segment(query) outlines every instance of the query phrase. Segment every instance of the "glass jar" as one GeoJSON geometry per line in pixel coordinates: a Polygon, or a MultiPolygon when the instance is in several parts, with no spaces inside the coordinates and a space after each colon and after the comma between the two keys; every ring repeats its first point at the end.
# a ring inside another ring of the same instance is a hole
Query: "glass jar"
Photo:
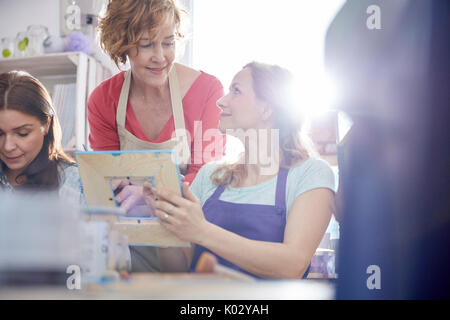
{"type": "Polygon", "coordinates": [[[19,57],[19,58],[28,56],[29,38],[27,32],[23,31],[17,34],[15,40],[15,45],[14,49],[15,57],[19,57]]]}
{"type": "Polygon", "coordinates": [[[1,55],[0,53],[0,59],[4,59],[11,58],[14,56],[14,42],[11,38],[5,37],[1,39],[0,48],[1,55]]]}
{"type": "Polygon", "coordinates": [[[44,41],[49,35],[47,27],[42,25],[30,25],[27,29],[27,34],[29,39],[28,54],[30,56],[42,55],[44,52],[44,41]]]}

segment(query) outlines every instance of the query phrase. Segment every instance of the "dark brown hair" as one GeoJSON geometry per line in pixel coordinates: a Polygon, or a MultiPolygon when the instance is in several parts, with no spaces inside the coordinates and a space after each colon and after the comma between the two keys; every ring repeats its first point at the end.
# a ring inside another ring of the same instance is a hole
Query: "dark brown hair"
{"type": "MultiPolygon", "coordinates": [[[[265,102],[273,110],[271,118],[272,127],[279,130],[281,167],[292,167],[301,161],[316,155],[312,142],[306,134],[304,128],[305,120],[295,109],[300,108],[293,99],[294,93],[294,78],[291,72],[276,65],[272,65],[258,62],[251,62],[243,67],[251,69],[253,91],[258,99],[265,102]]],[[[218,167],[211,175],[212,182],[216,185],[227,185],[232,183],[239,183],[247,174],[245,164],[239,162],[232,164],[226,164],[218,167]]]]}
{"type": "Polygon", "coordinates": [[[169,19],[173,19],[176,29],[176,36],[178,40],[184,37],[183,33],[181,29],[182,16],[188,13],[174,0],[109,0],[105,16],[100,19],[98,29],[100,33],[100,42],[102,47],[109,55],[119,68],[119,63],[125,64],[127,60],[127,54],[130,49],[136,47],[145,30],[149,32],[151,39],[169,19]]]}
{"type": "MultiPolygon", "coordinates": [[[[14,110],[19,111],[37,118],[43,125],[48,123],[50,118],[50,123],[48,134],[45,135],[42,148],[36,157],[18,178],[23,176],[27,179],[21,187],[38,187],[42,189],[55,189],[59,187],[60,183],[60,178],[58,172],[58,165],[74,163],[73,159],[63,152],[62,147],[62,135],[60,125],[52,104],[51,98],[45,87],[35,78],[26,72],[20,71],[12,71],[0,74],[0,110],[14,110]]],[[[3,170],[7,169],[6,165],[0,159],[0,164],[3,170]]]]}

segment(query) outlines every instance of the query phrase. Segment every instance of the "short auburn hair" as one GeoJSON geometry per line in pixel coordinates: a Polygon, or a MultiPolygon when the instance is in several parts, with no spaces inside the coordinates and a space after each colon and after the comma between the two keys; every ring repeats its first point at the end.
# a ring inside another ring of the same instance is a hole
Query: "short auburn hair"
{"type": "Polygon", "coordinates": [[[187,13],[175,0],[109,0],[105,16],[99,20],[100,43],[103,49],[111,58],[119,68],[119,63],[125,64],[127,60],[127,54],[128,50],[137,46],[140,39],[145,31],[148,31],[151,39],[155,35],[164,24],[173,19],[176,30],[175,38],[180,39],[184,37],[182,31],[182,16],[187,13]]]}

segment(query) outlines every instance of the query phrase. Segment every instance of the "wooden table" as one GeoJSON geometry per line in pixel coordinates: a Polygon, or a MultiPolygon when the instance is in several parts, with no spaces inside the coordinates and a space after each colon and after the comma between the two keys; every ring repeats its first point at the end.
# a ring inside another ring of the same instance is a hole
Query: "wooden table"
{"type": "Polygon", "coordinates": [[[81,290],[70,290],[64,287],[45,287],[21,288],[3,287],[0,291],[0,299],[90,299],[147,299],[170,300],[302,300],[306,299],[321,300],[334,299],[334,284],[328,280],[314,280],[310,279],[300,280],[267,280],[241,281],[214,274],[203,274],[181,273],[174,274],[136,273],[127,280],[114,281],[103,285],[97,284],[83,285],[81,290]]]}

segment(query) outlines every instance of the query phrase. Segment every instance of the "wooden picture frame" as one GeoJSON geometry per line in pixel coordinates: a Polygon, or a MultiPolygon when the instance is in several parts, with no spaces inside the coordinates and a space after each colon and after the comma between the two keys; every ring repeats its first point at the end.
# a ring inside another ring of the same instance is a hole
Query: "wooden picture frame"
{"type": "MultiPolygon", "coordinates": [[[[75,157],[78,164],[81,179],[88,206],[103,207],[109,207],[113,208],[117,206],[111,184],[112,179],[149,179],[155,187],[164,187],[182,196],[181,175],[176,160],[176,153],[172,150],[127,150],[125,151],[96,151],[76,152],[75,157]]],[[[159,246],[166,247],[189,247],[191,244],[178,238],[159,223],[156,218],[150,217],[120,218],[113,224],[112,229],[123,235],[127,236],[129,245],[159,246]]]]}

